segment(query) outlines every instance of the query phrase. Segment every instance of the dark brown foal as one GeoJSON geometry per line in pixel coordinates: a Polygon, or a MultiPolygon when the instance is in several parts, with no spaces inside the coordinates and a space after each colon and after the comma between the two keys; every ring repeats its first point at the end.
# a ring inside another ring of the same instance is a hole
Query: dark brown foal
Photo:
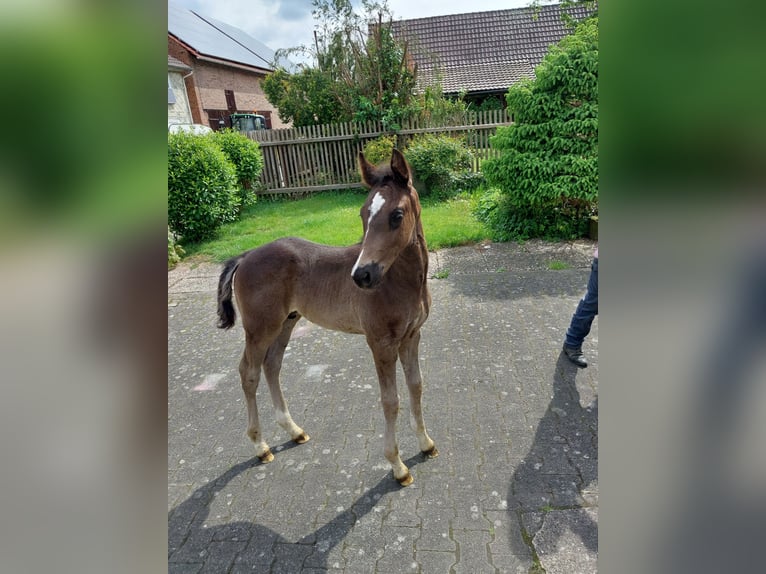
{"type": "Polygon", "coordinates": [[[331,247],[296,238],[283,238],[237,256],[226,263],[220,278],[218,290],[219,327],[229,329],[235,322],[232,288],[242,317],[246,343],[239,369],[248,409],[248,435],[255,444],[257,456],[264,462],[272,461],[273,456],[261,433],[256,400],[256,390],[263,370],[276,412],[277,421],[298,444],[310,438],[292,419],[280,387],[279,376],[284,352],[296,323],[302,317],[325,328],[364,335],[372,352],[378,376],[385,420],[384,453],[393,470],[394,477],[405,487],[413,482],[412,476],[400,458],[396,438],[396,422],[399,405],[396,380],[396,360],[401,360],[410,397],[412,422],[422,452],[433,458],[439,454],[425,427],[421,408],[422,385],[418,354],[421,327],[428,316],[431,300],[427,284],[428,253],[420,218],[421,209],[417,192],[412,186],[410,168],[400,152],[394,149],[389,165],[372,166],[360,152],[359,163],[363,181],[371,189],[360,212],[364,233],[362,243],[348,247],[331,247]]]}

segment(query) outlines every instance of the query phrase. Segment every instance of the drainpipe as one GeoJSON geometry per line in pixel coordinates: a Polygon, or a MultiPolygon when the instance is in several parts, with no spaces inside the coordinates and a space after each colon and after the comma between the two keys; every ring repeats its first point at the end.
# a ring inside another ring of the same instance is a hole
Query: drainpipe
{"type": "MultiPolygon", "coordinates": [[[[186,101],[188,114],[192,121],[193,124],[194,122],[193,115],[191,110],[189,98],[188,94],[188,90],[186,90],[187,94],[186,101]]],[[[185,89],[186,88],[185,81],[185,79],[189,77],[193,74],[194,70],[192,69],[188,74],[182,77],[182,80],[184,84],[185,89]]]]}

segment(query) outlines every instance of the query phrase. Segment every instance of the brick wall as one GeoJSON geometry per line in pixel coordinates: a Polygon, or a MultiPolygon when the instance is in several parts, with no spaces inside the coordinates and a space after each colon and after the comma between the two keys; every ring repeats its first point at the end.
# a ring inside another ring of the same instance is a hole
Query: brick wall
{"type": "Polygon", "coordinates": [[[227,110],[225,90],[233,90],[237,109],[244,112],[255,111],[261,113],[271,111],[271,122],[273,128],[291,127],[291,124],[285,124],[279,118],[277,110],[267,100],[260,83],[265,75],[246,70],[198,60],[181,44],[169,35],[168,40],[168,54],[187,64],[194,69],[194,74],[186,79],[188,96],[194,122],[209,125],[209,119],[205,109],[227,110]]]}

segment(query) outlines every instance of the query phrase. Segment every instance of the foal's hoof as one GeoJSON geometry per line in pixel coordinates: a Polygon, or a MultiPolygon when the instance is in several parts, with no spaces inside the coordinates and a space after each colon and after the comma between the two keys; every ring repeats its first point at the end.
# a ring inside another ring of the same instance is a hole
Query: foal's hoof
{"type": "Polygon", "coordinates": [[[303,444],[309,441],[310,437],[307,433],[303,432],[298,436],[294,438],[293,439],[294,442],[298,444],[303,444]]]}
{"type": "Polygon", "coordinates": [[[269,448],[267,451],[260,455],[257,455],[261,462],[265,464],[270,462],[274,460],[274,456],[269,448]]]}
{"type": "Polygon", "coordinates": [[[428,458],[435,458],[439,456],[439,453],[435,445],[432,448],[426,451],[422,451],[422,454],[428,458]]]}
{"type": "Polygon", "coordinates": [[[401,478],[397,478],[397,480],[402,487],[404,487],[408,486],[414,482],[412,475],[408,472],[405,476],[401,478]]]}

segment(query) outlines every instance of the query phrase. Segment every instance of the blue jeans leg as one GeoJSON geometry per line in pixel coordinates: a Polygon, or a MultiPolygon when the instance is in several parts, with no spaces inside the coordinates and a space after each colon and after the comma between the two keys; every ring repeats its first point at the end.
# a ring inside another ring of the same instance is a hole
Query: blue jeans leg
{"type": "Polygon", "coordinates": [[[598,313],[598,260],[597,258],[592,263],[591,270],[586,293],[579,303],[566,334],[565,343],[568,347],[580,348],[585,338],[590,332],[593,320],[598,313]]]}

